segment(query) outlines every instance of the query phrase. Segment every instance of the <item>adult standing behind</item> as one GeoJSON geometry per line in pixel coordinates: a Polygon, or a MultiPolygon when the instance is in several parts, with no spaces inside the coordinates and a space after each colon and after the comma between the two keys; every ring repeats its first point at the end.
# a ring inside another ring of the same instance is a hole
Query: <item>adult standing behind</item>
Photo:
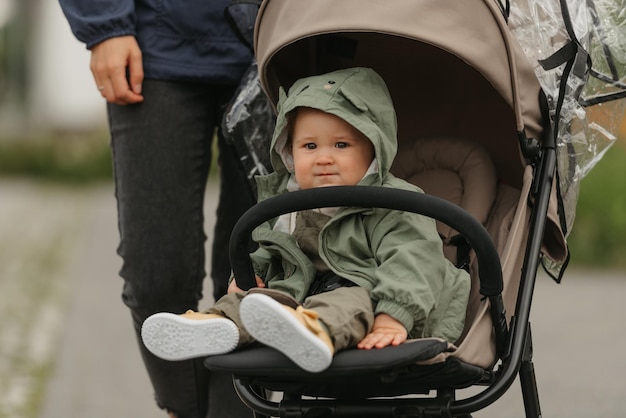
{"type": "MultiPolygon", "coordinates": [[[[228,0],[195,1],[131,0],[59,0],[75,36],[91,50],[91,68],[97,89],[106,100],[113,158],[120,237],[118,252],[124,261],[120,274],[124,280],[123,301],[130,309],[137,334],[148,315],[162,311],[182,313],[189,309],[197,310],[205,274],[203,207],[205,188],[211,161],[212,139],[217,128],[221,172],[220,197],[213,240],[212,273],[216,298],[225,293],[230,272],[227,250],[227,243],[233,224],[253,202],[245,182],[219,131],[223,111],[252,58],[250,51],[239,39],[224,17],[228,0]]],[[[253,414],[240,403],[234,392],[229,375],[209,375],[201,359],[174,363],[160,360],[147,351],[138,337],[141,353],[155,392],[156,403],[173,417],[181,418],[218,417],[249,417],[253,414]]]]}

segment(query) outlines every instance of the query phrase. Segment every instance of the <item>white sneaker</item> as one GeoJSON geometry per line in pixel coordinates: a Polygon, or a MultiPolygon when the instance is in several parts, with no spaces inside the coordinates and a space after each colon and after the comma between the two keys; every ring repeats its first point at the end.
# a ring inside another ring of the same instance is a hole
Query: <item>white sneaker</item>
{"type": "Polygon", "coordinates": [[[282,304],[267,295],[259,293],[251,293],[242,299],[240,307],[240,314],[244,327],[256,340],[281,352],[303,369],[310,372],[321,372],[331,364],[334,350],[330,338],[327,333],[321,326],[316,312],[299,307],[295,309],[282,304]]]}
{"type": "Polygon", "coordinates": [[[235,349],[239,340],[239,330],[233,321],[218,315],[207,315],[198,313],[178,315],[167,313],[157,313],[146,319],[142,326],[141,335],[144,344],[149,351],[161,359],[175,361],[227,353],[235,349]]]}

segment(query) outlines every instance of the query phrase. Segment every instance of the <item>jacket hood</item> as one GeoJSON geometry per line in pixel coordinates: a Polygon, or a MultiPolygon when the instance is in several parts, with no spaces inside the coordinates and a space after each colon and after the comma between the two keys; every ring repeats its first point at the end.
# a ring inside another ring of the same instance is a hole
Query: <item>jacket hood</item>
{"type": "Polygon", "coordinates": [[[368,68],[357,67],[357,68],[344,69],[321,75],[304,78],[296,81],[287,93],[282,87],[279,93],[278,114],[270,152],[271,162],[277,174],[285,175],[293,172],[293,164],[291,158],[291,151],[285,147],[288,141],[287,114],[298,107],[314,108],[338,116],[363,133],[374,145],[379,182],[386,178],[397,151],[397,125],[396,116],[390,94],[384,81],[376,72],[368,68]]]}

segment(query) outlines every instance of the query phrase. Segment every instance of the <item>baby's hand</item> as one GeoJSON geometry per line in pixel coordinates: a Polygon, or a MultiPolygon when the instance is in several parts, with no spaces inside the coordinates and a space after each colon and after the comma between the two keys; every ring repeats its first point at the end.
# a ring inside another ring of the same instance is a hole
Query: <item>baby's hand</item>
{"type": "MultiPolygon", "coordinates": [[[[227,288],[227,293],[243,292],[243,290],[239,288],[237,284],[235,279],[233,279],[229,285],[228,290],[227,288]]],[[[264,281],[259,276],[255,276],[256,282],[257,287],[262,288],[266,287],[264,281]]]]}
{"type": "Polygon", "coordinates": [[[391,345],[396,346],[406,341],[408,336],[406,328],[398,321],[387,314],[382,313],[377,315],[375,319],[372,331],[360,342],[356,345],[360,349],[382,348],[391,345]]]}

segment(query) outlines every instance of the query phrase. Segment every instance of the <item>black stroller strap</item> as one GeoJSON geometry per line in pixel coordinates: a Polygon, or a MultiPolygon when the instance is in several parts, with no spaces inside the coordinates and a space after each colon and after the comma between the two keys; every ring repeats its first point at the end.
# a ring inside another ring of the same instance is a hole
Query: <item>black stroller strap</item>
{"type": "MultiPolygon", "coordinates": [[[[565,63],[560,82],[558,97],[556,100],[552,124],[552,139],[549,143],[551,147],[556,145],[558,141],[561,112],[565,99],[568,88],[568,79],[572,74],[585,81],[592,66],[591,57],[576,37],[573,26],[569,9],[565,0],[561,0],[561,9],[566,30],[571,40],[549,57],[543,60],[539,60],[539,63],[546,71],[554,69],[565,63]]],[[[577,163],[572,144],[568,142],[567,145],[569,158],[568,163],[570,175],[574,175],[573,170],[576,169],[577,163]]],[[[567,225],[564,218],[563,210],[559,211],[561,226],[564,233],[567,233],[567,225]]],[[[579,100],[584,84],[583,82],[573,93],[574,100],[579,100]]],[[[547,101],[542,94],[540,101],[542,108],[542,112],[549,117],[549,112],[545,108],[547,101]]],[[[561,193],[557,169],[557,184],[559,200],[559,205],[562,206],[561,193]]],[[[544,141],[544,146],[548,145],[544,141]]]]}
{"type": "Polygon", "coordinates": [[[449,240],[450,244],[456,247],[457,251],[456,260],[456,264],[455,264],[457,268],[465,270],[469,273],[470,265],[470,259],[471,247],[465,238],[461,235],[456,235],[449,240]]]}
{"type": "MultiPolygon", "coordinates": [[[[556,104],[553,132],[555,139],[557,138],[559,121],[561,113],[561,109],[565,99],[565,95],[568,87],[567,81],[571,74],[584,80],[586,79],[592,66],[591,58],[580,42],[577,38],[574,30],[568,6],[566,0],[561,0],[560,3],[564,22],[570,41],[549,57],[543,60],[539,60],[540,65],[546,70],[551,70],[565,63],[567,63],[563,71],[559,88],[559,95],[556,104]]],[[[578,100],[583,86],[573,93],[573,97],[578,100]]]]}
{"type": "Polygon", "coordinates": [[[326,272],[318,274],[310,288],[307,294],[307,297],[334,290],[341,287],[349,287],[356,286],[354,282],[337,275],[331,271],[326,272]]]}
{"type": "Polygon", "coordinates": [[[547,58],[538,61],[544,70],[548,71],[553,69],[570,60],[575,57],[578,52],[579,48],[575,41],[570,41],[550,56],[547,58]]]}

